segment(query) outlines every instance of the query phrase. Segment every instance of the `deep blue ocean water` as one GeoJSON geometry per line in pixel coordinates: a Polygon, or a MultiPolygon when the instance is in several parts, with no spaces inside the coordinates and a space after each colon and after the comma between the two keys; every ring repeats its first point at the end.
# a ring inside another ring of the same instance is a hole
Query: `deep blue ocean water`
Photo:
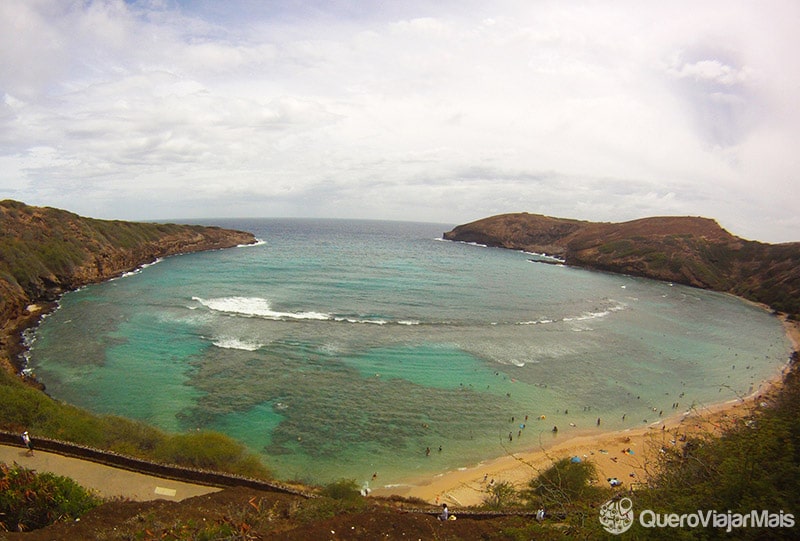
{"type": "Polygon", "coordinates": [[[259,245],[168,258],[128,276],[64,295],[59,309],[43,320],[32,341],[29,364],[52,396],[97,412],[124,415],[173,431],[219,429],[249,445],[282,478],[324,482],[343,477],[367,482],[376,471],[382,484],[396,483],[413,476],[467,466],[488,458],[535,447],[587,430],[612,429],[643,426],[692,407],[727,401],[753,392],[784,365],[791,349],[779,321],[761,309],[730,296],[659,282],[536,262],[534,255],[440,240],[449,225],[370,221],[278,220],[217,220],[212,224],[252,231],[262,241],[259,245]]]}

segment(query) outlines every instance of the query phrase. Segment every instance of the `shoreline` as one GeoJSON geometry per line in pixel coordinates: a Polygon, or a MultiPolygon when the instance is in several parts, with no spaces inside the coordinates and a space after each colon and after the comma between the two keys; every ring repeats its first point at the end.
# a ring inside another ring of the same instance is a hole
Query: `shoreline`
{"type": "MultiPolygon", "coordinates": [[[[486,496],[487,483],[505,481],[520,487],[559,458],[570,456],[577,456],[596,463],[601,482],[610,477],[616,477],[624,482],[623,486],[628,487],[646,476],[649,465],[653,464],[662,445],[672,445],[679,432],[696,431],[704,424],[713,428],[733,414],[741,412],[754,403],[755,398],[779,388],[782,377],[790,361],[786,361],[774,375],[759,382],[756,390],[748,397],[696,408],[688,412],[676,413],[650,425],[611,431],[583,431],[579,434],[562,432],[555,438],[540,438],[539,445],[446,472],[418,475],[395,484],[372,488],[372,496],[397,496],[421,499],[433,504],[446,503],[454,507],[479,505],[486,496]],[[634,453],[622,453],[619,449],[632,449],[634,453]],[[694,425],[686,420],[695,420],[694,425]]],[[[34,388],[44,391],[44,385],[34,377],[20,371],[26,366],[17,366],[27,348],[23,341],[22,331],[39,325],[42,318],[57,308],[59,302],[36,299],[22,309],[15,317],[1,322],[6,340],[0,340],[0,364],[8,364],[5,368],[34,388]]],[[[785,316],[779,316],[793,351],[800,351],[800,322],[788,321],[785,316]]],[[[721,291],[770,312],[768,305],[721,291]]]]}
{"type": "MultiPolygon", "coordinates": [[[[603,484],[607,478],[618,478],[625,487],[633,489],[652,473],[662,447],[676,446],[682,437],[706,433],[715,434],[740,417],[746,416],[753,407],[758,407],[762,397],[779,391],[785,374],[791,363],[791,356],[772,377],[762,380],[750,396],[720,403],[698,406],[682,413],[678,413],[645,427],[571,436],[564,440],[493,458],[465,467],[436,474],[410,478],[404,483],[374,488],[370,495],[378,497],[396,496],[420,499],[431,504],[447,503],[450,507],[466,507],[480,505],[487,495],[486,491],[492,483],[509,482],[518,489],[561,458],[576,457],[596,464],[598,479],[603,484]]],[[[780,318],[793,352],[800,352],[800,323],[789,320],[784,316],[780,318]]]]}

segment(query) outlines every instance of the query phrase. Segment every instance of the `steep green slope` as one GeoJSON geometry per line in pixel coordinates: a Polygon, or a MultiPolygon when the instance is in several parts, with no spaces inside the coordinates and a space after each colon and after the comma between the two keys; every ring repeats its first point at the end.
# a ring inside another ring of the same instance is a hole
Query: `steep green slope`
{"type": "Polygon", "coordinates": [[[37,382],[15,376],[21,367],[13,365],[20,350],[20,331],[35,321],[41,313],[30,305],[54,300],[63,292],[91,283],[108,279],[162,257],[182,253],[230,247],[256,242],[252,234],[213,227],[109,221],[85,218],[63,210],[33,207],[14,201],[0,201],[0,428],[17,432],[27,428],[37,435],[60,439],[166,463],[205,468],[267,478],[269,473],[256,456],[249,454],[241,444],[221,435],[212,433],[167,434],[137,422],[109,416],[97,416],[54,400],[23,382],[41,387],[37,382]]]}
{"type": "Polygon", "coordinates": [[[19,202],[6,200],[0,202],[0,328],[4,331],[0,337],[0,349],[13,350],[18,339],[17,333],[29,314],[27,308],[32,303],[55,300],[60,294],[83,285],[112,278],[158,258],[174,254],[229,247],[256,242],[252,234],[213,227],[169,224],[136,223],[85,218],[64,210],[28,206],[19,202]]]}

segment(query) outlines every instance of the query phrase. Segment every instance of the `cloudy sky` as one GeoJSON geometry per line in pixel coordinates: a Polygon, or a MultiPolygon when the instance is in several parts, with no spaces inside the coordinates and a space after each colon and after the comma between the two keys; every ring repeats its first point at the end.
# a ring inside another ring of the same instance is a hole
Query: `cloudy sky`
{"type": "Polygon", "coordinates": [[[771,243],[800,239],[800,3],[793,0],[711,1],[381,0],[1,0],[0,5],[0,196],[102,218],[143,219],[298,216],[377,218],[461,223],[500,213],[523,211],[590,220],[619,221],[652,215],[700,215],[714,218],[734,234],[771,243]]]}

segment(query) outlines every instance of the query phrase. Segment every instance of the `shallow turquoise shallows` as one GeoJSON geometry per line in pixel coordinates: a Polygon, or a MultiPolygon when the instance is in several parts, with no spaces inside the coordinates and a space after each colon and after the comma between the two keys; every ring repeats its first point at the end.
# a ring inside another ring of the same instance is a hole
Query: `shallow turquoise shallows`
{"type": "Polygon", "coordinates": [[[377,472],[382,484],[396,483],[413,476],[465,466],[506,453],[545,445],[576,432],[609,429],[645,426],[695,406],[731,400],[754,392],[785,363],[791,349],[779,321],[763,310],[730,296],[659,282],[535,262],[538,256],[439,240],[448,225],[365,221],[305,220],[219,220],[213,224],[253,231],[262,241],[259,245],[168,258],[131,275],[64,295],[59,309],[43,321],[32,342],[30,364],[52,396],[97,412],[129,416],[169,430],[216,429],[231,435],[261,454],[280,477],[318,482],[348,477],[366,483],[377,472]]]}

